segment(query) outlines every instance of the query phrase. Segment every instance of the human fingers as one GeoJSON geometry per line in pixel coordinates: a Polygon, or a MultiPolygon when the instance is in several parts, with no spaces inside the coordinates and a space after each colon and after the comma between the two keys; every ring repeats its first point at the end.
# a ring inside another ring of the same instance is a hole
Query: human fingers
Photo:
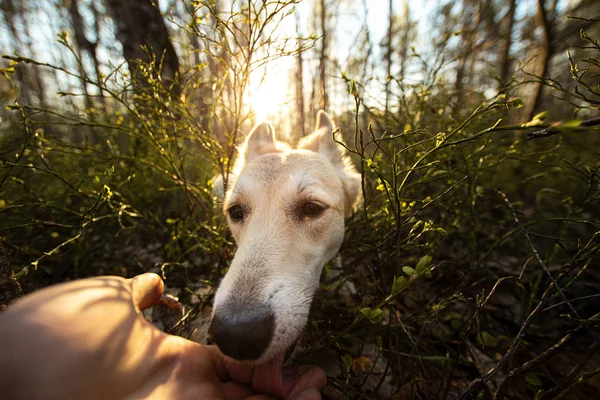
{"type": "Polygon", "coordinates": [[[203,347],[212,357],[217,375],[221,381],[228,381],[230,380],[243,385],[250,386],[252,385],[253,367],[251,363],[245,362],[240,362],[229,360],[228,362],[215,345],[207,345],[203,347]]]}
{"type": "Polygon", "coordinates": [[[227,400],[241,400],[246,399],[256,394],[252,389],[247,386],[234,382],[227,382],[222,384],[222,389],[224,393],[227,400]]]}
{"type": "Polygon", "coordinates": [[[322,397],[320,391],[315,388],[308,388],[292,396],[288,397],[288,400],[322,400],[322,397]]]}
{"type": "Polygon", "coordinates": [[[164,284],[161,278],[157,274],[151,273],[144,273],[146,274],[139,275],[131,279],[132,291],[132,296],[134,304],[136,307],[142,310],[151,306],[160,300],[161,297],[164,290],[164,284]]]}
{"type": "Polygon", "coordinates": [[[300,366],[292,370],[291,373],[295,375],[295,384],[288,397],[295,399],[295,396],[299,396],[307,390],[310,389],[314,389],[319,397],[309,397],[314,395],[313,391],[309,391],[308,394],[304,394],[300,399],[310,399],[315,398],[320,399],[319,389],[320,391],[325,387],[327,379],[325,374],[321,368],[314,366],[300,366]]]}
{"type": "Polygon", "coordinates": [[[243,400],[281,400],[278,398],[262,394],[258,394],[246,398],[243,400]]]}

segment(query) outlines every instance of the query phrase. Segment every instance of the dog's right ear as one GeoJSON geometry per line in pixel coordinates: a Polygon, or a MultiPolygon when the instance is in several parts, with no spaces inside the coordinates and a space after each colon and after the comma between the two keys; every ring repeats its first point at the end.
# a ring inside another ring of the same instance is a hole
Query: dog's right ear
{"type": "Polygon", "coordinates": [[[325,156],[337,169],[343,184],[345,196],[345,214],[347,217],[351,215],[360,197],[361,181],[361,175],[357,173],[355,168],[346,156],[346,150],[333,140],[334,123],[325,111],[321,110],[317,113],[315,132],[299,141],[298,148],[315,152],[325,156]]]}
{"type": "Polygon", "coordinates": [[[317,131],[320,129],[325,128],[327,132],[331,133],[332,132],[334,127],[332,122],[328,114],[323,110],[319,110],[317,114],[316,120],[315,131],[317,131]]]}
{"type": "Polygon", "coordinates": [[[273,126],[267,122],[263,122],[256,125],[252,130],[239,150],[240,155],[244,161],[245,164],[261,156],[262,155],[276,151],[276,144],[274,130],[273,126]]]}

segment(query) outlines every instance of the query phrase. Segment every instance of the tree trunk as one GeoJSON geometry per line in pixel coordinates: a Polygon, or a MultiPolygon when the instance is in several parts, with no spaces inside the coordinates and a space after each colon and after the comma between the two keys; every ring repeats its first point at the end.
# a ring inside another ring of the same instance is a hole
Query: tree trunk
{"type": "Polygon", "coordinates": [[[512,43],[512,34],[515,20],[516,0],[509,0],[509,8],[506,17],[505,16],[506,22],[504,36],[499,53],[499,67],[500,73],[498,87],[498,92],[500,93],[505,91],[509,80],[511,63],[510,56],[510,51],[512,43]]]}
{"type": "MultiPolygon", "coordinates": [[[[86,37],[85,32],[84,22],[79,11],[79,0],[71,0],[69,11],[71,17],[71,21],[73,25],[75,41],[77,45],[78,55],[79,59],[83,62],[83,52],[85,51],[90,58],[93,64],[96,81],[101,82],[101,75],[99,67],[99,61],[97,55],[97,39],[96,42],[92,42],[86,37]]],[[[84,77],[86,73],[82,63],[79,67],[81,78],[81,84],[84,90],[86,105],[88,108],[92,107],[91,99],[88,93],[87,86],[84,77]]],[[[98,11],[96,5],[92,3],[94,22],[94,27],[96,34],[96,39],[99,35],[98,11]]],[[[101,95],[99,98],[104,110],[105,108],[104,99],[101,95]]]]}
{"type": "MultiPolygon", "coordinates": [[[[296,74],[296,106],[297,120],[298,134],[302,137],[306,136],[305,127],[305,115],[304,92],[304,86],[303,82],[304,78],[303,53],[299,48],[296,58],[297,63],[296,74]]],[[[296,32],[299,39],[300,37],[299,26],[299,16],[296,11],[296,32]]],[[[300,45],[300,38],[298,41],[300,45]]]]}
{"type": "Polygon", "coordinates": [[[390,89],[390,80],[392,64],[392,50],[393,28],[393,0],[389,0],[388,5],[388,27],[386,41],[386,53],[384,57],[386,65],[385,92],[385,114],[387,115],[389,112],[389,101],[391,96],[390,89]]]}
{"type": "Polygon", "coordinates": [[[457,107],[460,108],[463,106],[464,92],[464,82],[465,71],[467,67],[467,62],[472,51],[473,45],[474,25],[472,21],[473,17],[472,13],[473,5],[471,0],[463,0],[463,13],[462,18],[463,20],[461,37],[463,44],[463,51],[459,55],[458,65],[456,73],[455,84],[456,99],[457,107]]]}
{"type": "Polygon", "coordinates": [[[85,36],[83,22],[83,20],[79,12],[77,0],[72,0],[69,8],[69,12],[74,31],[75,42],[77,46],[77,56],[79,60],[78,66],[80,78],[80,83],[83,90],[86,109],[89,109],[93,107],[88,90],[86,80],[86,72],[83,66],[83,51],[87,52],[95,65],[97,63],[96,54],[96,44],[89,41],[85,36]]]}
{"type": "MultiPolygon", "coordinates": [[[[14,52],[20,55],[24,55],[24,44],[21,39],[22,35],[18,32],[17,27],[22,21],[20,7],[22,6],[19,1],[15,2],[14,0],[5,0],[0,2],[0,8],[3,12],[7,27],[10,33],[12,43],[14,52]]],[[[30,81],[29,76],[28,66],[19,63],[15,68],[15,75],[20,84],[20,92],[17,100],[21,103],[31,105],[32,103],[31,86],[28,82],[30,81]]]]}
{"type": "MultiPolygon", "coordinates": [[[[542,29],[541,41],[538,52],[535,74],[542,80],[546,75],[550,58],[552,54],[552,36],[549,18],[549,16],[544,6],[544,0],[537,0],[537,13],[536,17],[538,25],[542,29]]],[[[541,82],[535,84],[533,92],[529,99],[525,116],[527,121],[531,120],[538,110],[541,101],[543,86],[541,82]]],[[[555,9],[555,6],[551,6],[550,10],[555,9]]]]}
{"type": "Polygon", "coordinates": [[[406,64],[408,51],[411,26],[410,25],[410,11],[409,4],[408,0],[403,0],[403,24],[402,28],[403,32],[399,48],[400,64],[400,77],[403,78],[406,73],[406,64]]]}
{"type": "Polygon", "coordinates": [[[319,108],[327,111],[329,103],[328,96],[326,85],[326,54],[328,47],[328,34],[326,26],[326,7],[325,0],[321,0],[320,3],[321,8],[320,11],[320,18],[322,39],[322,43],[320,55],[319,60],[319,79],[320,97],[319,108]]]}
{"type": "Polygon", "coordinates": [[[140,60],[145,63],[150,62],[151,58],[143,47],[156,56],[156,67],[159,71],[162,82],[165,87],[169,87],[179,72],[179,62],[173,46],[170,40],[163,17],[151,0],[105,0],[116,26],[117,37],[123,48],[123,53],[133,76],[139,76],[138,69],[140,60]]]}

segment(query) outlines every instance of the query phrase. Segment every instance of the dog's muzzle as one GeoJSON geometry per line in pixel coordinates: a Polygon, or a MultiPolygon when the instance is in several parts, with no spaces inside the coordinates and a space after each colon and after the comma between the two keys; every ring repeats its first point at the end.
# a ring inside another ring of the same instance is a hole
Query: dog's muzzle
{"type": "Polygon", "coordinates": [[[208,339],[219,347],[220,351],[225,355],[237,360],[257,360],[265,351],[273,339],[275,323],[274,315],[266,306],[258,304],[250,306],[240,307],[224,305],[215,311],[208,332],[208,339]]]}

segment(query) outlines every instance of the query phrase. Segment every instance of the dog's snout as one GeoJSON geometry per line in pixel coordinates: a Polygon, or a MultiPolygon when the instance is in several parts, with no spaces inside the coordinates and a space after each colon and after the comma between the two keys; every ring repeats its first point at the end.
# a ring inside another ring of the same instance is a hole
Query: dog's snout
{"type": "Polygon", "coordinates": [[[255,307],[243,310],[216,310],[211,322],[208,333],[209,340],[218,346],[221,352],[225,355],[238,360],[256,360],[263,354],[268,347],[273,337],[275,323],[273,314],[264,307],[255,307]]]}

